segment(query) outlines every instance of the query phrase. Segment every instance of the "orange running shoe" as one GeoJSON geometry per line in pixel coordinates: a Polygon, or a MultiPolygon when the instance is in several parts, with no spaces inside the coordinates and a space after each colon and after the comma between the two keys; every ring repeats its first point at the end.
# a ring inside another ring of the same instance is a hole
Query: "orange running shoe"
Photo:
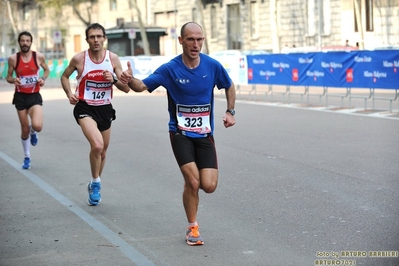
{"type": "Polygon", "coordinates": [[[189,226],[186,231],[186,240],[187,244],[191,246],[198,245],[203,245],[204,243],[204,242],[199,232],[199,226],[197,225],[195,226],[189,226]]]}

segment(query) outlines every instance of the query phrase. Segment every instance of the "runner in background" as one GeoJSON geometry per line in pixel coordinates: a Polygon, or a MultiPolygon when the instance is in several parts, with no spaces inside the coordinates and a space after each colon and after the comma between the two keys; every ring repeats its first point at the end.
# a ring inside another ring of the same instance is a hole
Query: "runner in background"
{"type": "Polygon", "coordinates": [[[50,72],[43,54],[31,50],[33,38],[30,32],[24,31],[18,35],[18,41],[20,48],[20,52],[14,54],[9,57],[8,62],[7,82],[15,85],[15,91],[12,103],[15,105],[21,126],[21,138],[24,154],[24,158],[22,166],[23,169],[31,169],[31,161],[30,146],[36,146],[38,143],[38,133],[43,129],[43,114],[42,109],[43,101],[40,92],[40,87],[44,85],[47,78],[50,72]],[[41,77],[39,76],[40,66],[45,71],[41,77]]]}

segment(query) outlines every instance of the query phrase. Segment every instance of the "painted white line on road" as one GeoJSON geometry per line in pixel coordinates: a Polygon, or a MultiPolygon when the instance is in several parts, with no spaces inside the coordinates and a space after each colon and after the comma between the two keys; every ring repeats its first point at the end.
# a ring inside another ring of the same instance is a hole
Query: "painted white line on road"
{"type": "Polygon", "coordinates": [[[20,163],[18,163],[7,155],[0,151],[0,157],[14,168],[44,191],[46,192],[69,210],[77,215],[81,219],[86,222],[89,226],[93,227],[95,230],[112,244],[120,249],[121,252],[136,265],[155,266],[155,264],[112,231],[102,223],[61,194],[55,189],[44,181],[39,177],[28,170],[23,170],[20,163]]]}
{"type": "Polygon", "coordinates": [[[354,113],[363,110],[361,109],[351,108],[353,109],[346,109],[334,110],[334,112],[348,114],[354,113]]]}

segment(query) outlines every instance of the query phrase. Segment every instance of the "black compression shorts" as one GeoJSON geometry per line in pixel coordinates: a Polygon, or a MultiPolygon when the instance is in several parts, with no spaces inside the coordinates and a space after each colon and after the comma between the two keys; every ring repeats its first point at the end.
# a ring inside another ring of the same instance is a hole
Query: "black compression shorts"
{"type": "Polygon", "coordinates": [[[15,92],[14,95],[12,103],[16,108],[18,110],[30,109],[29,108],[35,105],[39,105],[41,106],[43,105],[43,101],[40,93],[39,92],[33,93],[27,93],[15,92]]]}
{"type": "Polygon", "coordinates": [[[116,119],[116,112],[113,108],[112,104],[103,105],[97,106],[92,106],[83,101],[79,101],[75,106],[73,113],[76,121],[79,125],[79,119],[87,117],[91,117],[97,124],[97,128],[101,131],[105,131],[111,127],[111,122],[116,119]]]}
{"type": "Polygon", "coordinates": [[[170,131],[170,139],[172,148],[177,162],[180,167],[187,163],[191,162],[195,162],[199,170],[206,168],[211,168],[218,169],[217,155],[213,136],[209,136],[202,138],[191,138],[181,134],[182,133],[174,132],[170,131]]]}

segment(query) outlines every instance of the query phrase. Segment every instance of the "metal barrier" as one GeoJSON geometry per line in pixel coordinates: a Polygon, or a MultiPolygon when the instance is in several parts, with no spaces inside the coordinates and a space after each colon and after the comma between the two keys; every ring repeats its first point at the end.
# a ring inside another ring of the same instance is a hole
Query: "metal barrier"
{"type": "Polygon", "coordinates": [[[288,87],[287,91],[288,89],[288,102],[291,103],[291,97],[289,96],[294,95],[299,95],[301,98],[301,103],[303,103],[303,96],[307,95],[309,91],[309,86],[305,86],[304,91],[303,93],[297,93],[291,92],[291,88],[290,86],[286,86],[288,87]]]}
{"type": "Polygon", "coordinates": [[[326,106],[330,105],[329,104],[328,100],[330,96],[331,97],[336,97],[341,98],[341,107],[345,106],[344,105],[343,103],[344,99],[345,98],[349,96],[350,92],[350,88],[346,88],[346,92],[345,94],[341,94],[337,95],[335,94],[329,95],[328,92],[328,88],[326,88],[326,106]]]}
{"type": "Polygon", "coordinates": [[[246,91],[249,95],[254,97],[253,100],[255,100],[256,94],[256,84],[252,84],[250,89],[244,89],[242,88],[243,86],[239,84],[237,85],[236,86],[236,95],[241,96],[243,92],[245,93],[246,91]]]}
{"type": "Polygon", "coordinates": [[[308,90],[307,99],[307,104],[310,105],[310,96],[318,96],[319,98],[319,102],[321,105],[322,101],[322,97],[326,95],[327,89],[327,87],[323,87],[322,90],[322,94],[310,94],[310,88],[311,87],[307,86],[307,92],[308,90]]]}
{"type": "Polygon", "coordinates": [[[283,97],[283,102],[285,102],[285,96],[288,95],[290,88],[291,87],[287,85],[286,88],[287,89],[283,92],[273,92],[273,90],[271,90],[271,96],[273,102],[274,99],[274,94],[281,94],[283,97]]]}
{"type": "MultiPolygon", "coordinates": [[[[372,89],[372,109],[376,108],[375,107],[375,100],[385,100],[390,102],[389,109],[390,114],[392,111],[392,103],[398,99],[398,89],[395,89],[395,92],[393,98],[381,97],[376,97],[375,94],[375,89],[372,89]]],[[[398,108],[399,110],[399,105],[398,108]]]]}
{"type": "Polygon", "coordinates": [[[353,98],[364,99],[364,109],[367,110],[367,100],[371,98],[373,94],[372,91],[372,89],[369,89],[369,93],[368,96],[354,95],[352,94],[352,90],[353,89],[349,88],[349,106],[351,106],[351,99],[353,98]]]}
{"type": "MultiPolygon", "coordinates": [[[[363,99],[363,104],[357,103],[357,109],[361,106],[365,110],[376,110],[376,101],[388,101],[390,105],[386,108],[380,105],[380,109],[386,110],[390,113],[399,111],[398,89],[395,89],[392,95],[385,97],[379,94],[377,96],[377,92],[384,92],[384,94],[390,93],[392,90],[383,89],[379,90],[375,88],[369,89],[340,88],[318,87],[305,86],[302,88],[296,90],[292,87],[299,87],[287,85],[280,88],[275,88],[279,86],[268,84],[250,84],[246,85],[238,84],[236,87],[236,98],[239,100],[260,101],[271,102],[281,102],[287,104],[295,103],[305,104],[309,106],[317,104],[327,107],[334,106],[338,108],[353,108],[352,103],[353,99],[363,99]],[[393,110],[393,103],[398,100],[398,110],[393,110]],[[331,103],[331,98],[339,98],[340,102],[331,103]],[[318,97],[318,102],[311,101],[311,97],[318,97]],[[371,109],[368,109],[368,100],[372,101],[371,109]],[[300,96],[299,100],[295,101],[292,96],[300,96]]],[[[219,94],[224,96],[224,91],[220,89],[219,94]]]]}

